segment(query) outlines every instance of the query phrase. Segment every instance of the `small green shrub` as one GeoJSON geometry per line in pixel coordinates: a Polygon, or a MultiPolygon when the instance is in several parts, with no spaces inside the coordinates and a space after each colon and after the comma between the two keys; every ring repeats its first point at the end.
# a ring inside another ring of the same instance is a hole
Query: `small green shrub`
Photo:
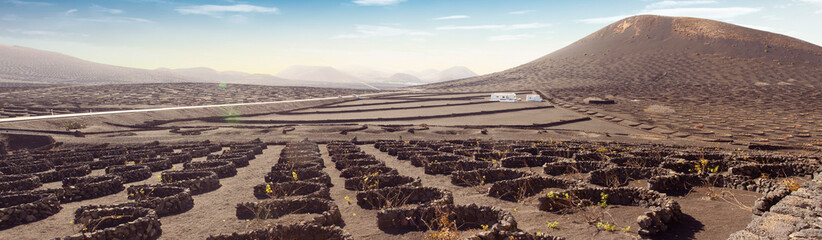
{"type": "Polygon", "coordinates": [[[82,129],[86,128],[87,126],[84,122],[80,121],[72,121],[64,124],[64,128],[67,130],[71,130],[82,129]]]}

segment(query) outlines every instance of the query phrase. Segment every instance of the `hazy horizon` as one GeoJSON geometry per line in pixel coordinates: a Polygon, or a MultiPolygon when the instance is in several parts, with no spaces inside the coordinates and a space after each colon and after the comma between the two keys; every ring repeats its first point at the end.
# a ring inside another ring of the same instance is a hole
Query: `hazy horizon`
{"type": "Polygon", "coordinates": [[[464,66],[479,74],[501,71],[530,61],[567,45],[621,18],[639,14],[650,14],[707,18],[795,37],[822,46],[822,35],[814,24],[822,21],[822,0],[768,1],[619,1],[577,1],[571,2],[539,1],[507,1],[502,5],[495,1],[373,0],[274,2],[268,1],[234,1],[230,0],[198,1],[138,0],[101,1],[0,0],[0,44],[16,45],[57,52],[100,63],[146,69],[207,67],[222,71],[275,74],[293,65],[345,67],[362,66],[399,72],[432,69],[441,70],[455,66],[464,66]]]}

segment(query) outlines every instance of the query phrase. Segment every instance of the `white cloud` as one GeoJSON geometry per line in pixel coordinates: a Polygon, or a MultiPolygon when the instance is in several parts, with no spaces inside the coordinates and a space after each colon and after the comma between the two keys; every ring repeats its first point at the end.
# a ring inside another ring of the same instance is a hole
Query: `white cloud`
{"type": "Polygon", "coordinates": [[[97,5],[92,5],[90,9],[93,11],[98,12],[106,13],[111,14],[120,14],[124,12],[124,11],[120,9],[116,9],[108,8],[97,5]]]}
{"type": "Polygon", "coordinates": [[[698,5],[713,4],[718,2],[711,0],[696,0],[694,1],[662,1],[653,3],[646,6],[646,9],[667,8],[685,7],[689,6],[698,5]]]}
{"type": "Polygon", "coordinates": [[[252,5],[244,4],[239,4],[237,5],[202,5],[192,6],[177,8],[176,10],[178,13],[185,14],[205,15],[218,16],[225,13],[277,13],[280,11],[276,8],[270,7],[264,7],[252,5]]]}
{"type": "Polygon", "coordinates": [[[822,0],[797,0],[795,1],[801,2],[815,4],[822,5],[822,0]]]}
{"type": "Polygon", "coordinates": [[[109,17],[105,18],[80,18],[77,20],[90,22],[107,23],[153,23],[153,21],[146,19],[141,18],[123,17],[109,17]]]}
{"type": "Polygon", "coordinates": [[[789,3],[785,4],[780,4],[774,5],[774,8],[781,9],[792,7],[796,4],[793,3],[789,3]]]}
{"type": "Polygon", "coordinates": [[[145,23],[153,23],[153,21],[147,19],[139,18],[123,17],[125,18],[119,18],[128,21],[134,22],[145,23]]]}
{"type": "MultiPolygon", "coordinates": [[[[815,5],[822,6],[822,0],[795,0],[795,1],[812,4],[815,5]]],[[[822,10],[818,10],[813,13],[817,14],[822,14],[822,10]]]]}
{"type": "Polygon", "coordinates": [[[502,29],[506,27],[506,25],[472,25],[464,26],[446,25],[448,26],[443,26],[435,28],[438,30],[468,30],[487,29],[502,29]]]}
{"type": "Polygon", "coordinates": [[[515,35],[505,35],[493,36],[488,39],[490,41],[508,41],[525,39],[534,37],[534,35],[528,34],[519,34],[515,35]]]}
{"type": "Polygon", "coordinates": [[[41,36],[46,36],[55,35],[59,34],[57,32],[40,30],[30,30],[12,29],[7,29],[7,32],[13,33],[17,33],[26,35],[41,36]]]}
{"type": "Polygon", "coordinates": [[[20,6],[48,6],[52,5],[51,3],[43,2],[24,1],[18,0],[7,0],[4,2],[20,6]]]}
{"type": "Polygon", "coordinates": [[[528,23],[526,24],[522,24],[500,25],[450,25],[438,27],[435,29],[440,30],[472,30],[491,29],[508,30],[531,29],[543,28],[551,26],[550,24],[538,23],[528,23]]]}
{"type": "Polygon", "coordinates": [[[125,0],[131,2],[143,3],[147,3],[164,4],[171,4],[174,2],[162,0],[125,0]]]}
{"type": "Polygon", "coordinates": [[[22,19],[16,15],[12,14],[6,14],[8,15],[4,15],[0,20],[5,21],[18,21],[22,19]]]}
{"type": "Polygon", "coordinates": [[[338,35],[331,38],[334,39],[352,39],[359,38],[382,37],[410,36],[429,36],[434,35],[428,32],[406,29],[385,26],[365,25],[356,25],[356,29],[354,34],[346,34],[338,35]]]}
{"type": "Polygon", "coordinates": [[[529,13],[534,12],[536,11],[534,10],[523,10],[519,11],[513,11],[508,13],[508,14],[515,15],[520,15],[529,13]]]}
{"type": "Polygon", "coordinates": [[[538,23],[530,23],[528,24],[517,24],[509,25],[506,29],[510,30],[525,29],[534,29],[550,27],[551,26],[550,24],[538,23]]]}
{"type": "Polygon", "coordinates": [[[459,19],[463,19],[470,18],[470,16],[464,15],[453,15],[451,16],[446,16],[442,17],[434,18],[434,20],[444,20],[459,19]]]}
{"type": "Polygon", "coordinates": [[[364,6],[381,6],[394,5],[405,1],[407,0],[354,0],[353,3],[364,6]]]}
{"type": "Polygon", "coordinates": [[[88,37],[88,34],[82,34],[69,32],[51,31],[46,30],[26,29],[6,29],[7,32],[22,35],[26,35],[26,39],[33,39],[29,37],[36,37],[43,37],[38,39],[46,39],[60,37],[74,37],[78,36],[83,37],[88,37]]]}
{"type": "Polygon", "coordinates": [[[43,36],[54,35],[58,34],[56,32],[48,31],[33,30],[29,30],[27,31],[22,31],[21,33],[28,35],[38,35],[43,36]]]}
{"type": "MultiPolygon", "coordinates": [[[[635,15],[651,14],[649,15],[675,16],[678,17],[692,17],[719,20],[728,20],[740,16],[755,13],[761,11],[761,8],[735,7],[729,7],[725,8],[677,8],[659,9],[645,10],[635,15]]],[[[605,24],[614,22],[632,16],[630,15],[622,15],[618,16],[595,18],[581,19],[580,22],[592,24],[605,24]]]]}
{"type": "Polygon", "coordinates": [[[68,10],[64,13],[66,16],[70,16],[77,12],[79,10],[77,9],[72,9],[68,10]]]}

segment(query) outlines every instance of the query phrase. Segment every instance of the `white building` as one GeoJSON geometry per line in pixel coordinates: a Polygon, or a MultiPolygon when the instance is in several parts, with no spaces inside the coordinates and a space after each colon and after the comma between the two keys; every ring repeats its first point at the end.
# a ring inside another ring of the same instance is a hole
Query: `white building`
{"type": "Polygon", "coordinates": [[[541,102],[543,101],[540,96],[541,95],[527,95],[526,97],[526,101],[541,102]]]}
{"type": "Polygon", "coordinates": [[[514,102],[517,101],[516,94],[514,93],[492,93],[490,97],[490,101],[510,102],[514,102]]]}

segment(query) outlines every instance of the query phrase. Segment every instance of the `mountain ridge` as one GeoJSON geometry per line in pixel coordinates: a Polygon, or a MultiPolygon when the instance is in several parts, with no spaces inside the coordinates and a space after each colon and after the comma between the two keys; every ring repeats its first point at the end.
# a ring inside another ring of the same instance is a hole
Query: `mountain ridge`
{"type": "Polygon", "coordinates": [[[21,46],[2,44],[0,50],[0,79],[3,79],[35,83],[56,83],[60,84],[71,83],[107,83],[130,82],[138,83],[153,82],[182,82],[187,80],[181,76],[158,73],[151,70],[139,69],[110,65],[88,61],[60,53],[35,49],[21,46]]]}
{"type": "Polygon", "coordinates": [[[672,134],[669,137],[689,137],[693,140],[785,145],[792,146],[822,146],[822,116],[815,114],[822,102],[822,47],[787,36],[705,19],[652,16],[645,15],[626,18],[609,25],[563,48],[511,69],[477,77],[415,87],[436,91],[464,91],[481,92],[532,89],[541,91],[549,101],[563,107],[575,106],[583,112],[590,113],[594,112],[604,120],[635,122],[654,133],[672,134]],[[613,104],[603,105],[587,104],[584,99],[592,97],[614,99],[613,104]]]}
{"type": "Polygon", "coordinates": [[[388,89],[423,83],[417,77],[398,75],[394,73],[383,73],[378,78],[368,79],[359,79],[332,67],[324,66],[305,66],[301,68],[322,70],[319,74],[308,71],[292,74],[289,79],[269,74],[248,73],[237,71],[219,71],[208,67],[144,69],[125,67],[89,61],[61,53],[7,44],[0,44],[0,82],[11,84],[101,84],[187,82],[223,83],[283,86],[295,86],[369,89],[378,86],[382,89],[388,89]]]}
{"type": "MultiPolygon", "coordinates": [[[[521,82],[528,80],[531,84],[525,87],[543,88],[538,82],[546,83],[551,88],[579,87],[606,83],[612,80],[641,83],[665,73],[668,80],[683,80],[678,83],[689,83],[681,78],[699,75],[694,69],[707,68],[719,75],[713,82],[727,84],[761,68],[776,68],[776,76],[766,75],[764,81],[773,84],[793,78],[799,80],[805,86],[822,87],[822,83],[816,79],[822,65],[822,47],[791,37],[705,19],[640,15],[617,21],[567,46],[532,61],[510,69],[477,77],[428,85],[421,87],[437,89],[459,86],[494,84],[509,81],[521,82]],[[732,34],[721,38],[709,38],[721,30],[732,34]],[[713,70],[718,66],[727,66],[736,70],[730,71],[713,70]],[[708,33],[698,33],[695,29],[707,29],[708,33]],[[735,76],[728,74],[735,71],[744,72],[735,76]],[[744,36],[738,40],[730,36],[744,36]],[[588,80],[582,81],[571,81],[580,78],[588,80]],[[681,76],[671,76],[672,72],[681,76]],[[789,76],[783,79],[779,75],[789,76]]],[[[740,81],[750,81],[756,78],[749,78],[740,81]]]]}

